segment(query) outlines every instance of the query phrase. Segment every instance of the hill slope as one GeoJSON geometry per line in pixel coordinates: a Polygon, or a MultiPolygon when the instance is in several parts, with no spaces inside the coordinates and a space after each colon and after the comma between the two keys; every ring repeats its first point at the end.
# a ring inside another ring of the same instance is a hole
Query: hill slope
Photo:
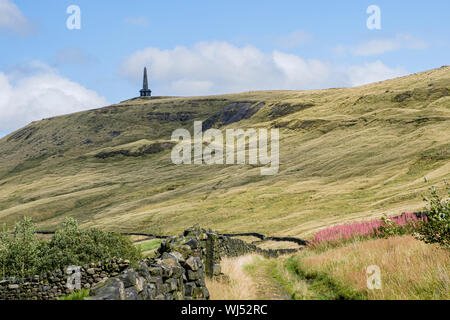
{"type": "Polygon", "coordinates": [[[25,215],[32,216],[42,229],[52,229],[67,216],[75,216],[84,226],[96,226],[115,231],[143,231],[168,234],[178,232],[196,223],[222,231],[255,231],[267,234],[306,236],[319,228],[344,221],[378,216],[384,213],[394,214],[423,207],[420,194],[429,186],[424,183],[424,175],[436,186],[450,176],[450,67],[443,67],[422,73],[356,88],[303,91],[252,92],[211,97],[134,99],[104,108],[38,121],[0,140],[0,222],[11,224],[25,215]],[[206,125],[219,128],[280,127],[280,173],[274,176],[260,176],[260,168],[248,165],[234,166],[174,166],[170,158],[170,139],[172,131],[178,128],[192,129],[194,120],[203,120],[206,125]]]}

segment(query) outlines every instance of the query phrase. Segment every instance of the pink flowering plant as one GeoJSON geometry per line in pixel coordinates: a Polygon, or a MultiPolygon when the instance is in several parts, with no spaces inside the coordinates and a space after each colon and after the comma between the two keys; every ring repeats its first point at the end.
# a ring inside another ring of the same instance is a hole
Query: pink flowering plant
{"type": "Polygon", "coordinates": [[[334,246],[339,244],[356,240],[362,240],[372,238],[376,238],[387,237],[396,235],[413,234],[421,223],[426,221],[426,217],[421,217],[413,213],[405,213],[400,216],[391,218],[385,217],[376,220],[360,222],[356,222],[343,225],[339,225],[324,229],[316,233],[310,242],[310,246],[314,247],[329,246],[334,246]]]}

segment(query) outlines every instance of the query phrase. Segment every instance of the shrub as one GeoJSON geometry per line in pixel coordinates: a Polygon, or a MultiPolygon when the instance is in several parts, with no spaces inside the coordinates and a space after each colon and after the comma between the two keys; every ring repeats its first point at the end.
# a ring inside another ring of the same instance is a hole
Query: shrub
{"type": "Polygon", "coordinates": [[[375,232],[377,237],[381,237],[385,238],[395,236],[405,235],[409,235],[414,234],[417,230],[423,223],[427,221],[427,217],[426,216],[419,218],[416,214],[412,213],[405,213],[400,216],[392,218],[384,217],[382,219],[382,224],[375,232]]]}
{"type": "Polygon", "coordinates": [[[109,233],[96,229],[91,229],[81,230],[74,219],[68,217],[63,224],[62,228],[55,233],[50,242],[46,243],[46,258],[43,265],[43,269],[50,270],[65,267],[71,265],[83,265],[91,262],[95,262],[116,257],[127,259],[134,262],[140,259],[141,255],[139,249],[135,247],[129,239],[117,233],[109,233]]]}
{"type": "Polygon", "coordinates": [[[0,277],[5,277],[6,275],[6,263],[9,247],[8,248],[9,240],[9,235],[5,225],[4,224],[1,231],[0,229],[0,277]]]}
{"type": "MultiPolygon", "coordinates": [[[[417,238],[429,244],[436,243],[444,247],[449,248],[450,246],[450,202],[449,198],[445,199],[442,199],[437,192],[435,187],[431,187],[431,197],[424,197],[424,199],[428,204],[427,212],[428,222],[421,225],[416,232],[418,233],[417,238]]],[[[446,181],[446,187],[449,197],[450,195],[450,186],[446,181]]]]}
{"type": "Polygon", "coordinates": [[[0,257],[1,269],[3,277],[10,275],[25,277],[37,271],[39,267],[40,256],[40,245],[35,233],[35,229],[34,225],[30,219],[25,217],[23,221],[16,223],[14,229],[12,236],[9,233],[5,227],[0,238],[0,257]]]}
{"type": "Polygon", "coordinates": [[[36,238],[34,225],[28,217],[21,222],[17,223],[12,237],[4,230],[0,235],[0,268],[2,277],[13,276],[24,277],[64,268],[70,265],[82,265],[109,259],[113,257],[127,259],[133,262],[140,260],[141,252],[128,238],[116,233],[110,233],[95,229],[82,230],[74,219],[66,219],[61,229],[56,232],[50,241],[40,241],[36,238]]]}

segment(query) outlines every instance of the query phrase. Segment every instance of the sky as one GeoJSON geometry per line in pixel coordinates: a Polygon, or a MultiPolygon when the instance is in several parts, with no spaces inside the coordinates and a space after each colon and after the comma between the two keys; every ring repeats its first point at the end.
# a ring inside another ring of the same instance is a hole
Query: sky
{"type": "Polygon", "coordinates": [[[16,130],[36,120],[108,105],[136,97],[142,85],[143,66],[148,66],[150,87],[156,96],[195,96],[272,89],[301,90],[356,86],[427,70],[449,64],[450,1],[446,0],[418,1],[351,0],[343,1],[328,0],[302,1],[229,0],[225,1],[181,0],[162,1],[142,0],[117,1],[97,0],[40,0],[0,0],[0,137],[16,130]]]}

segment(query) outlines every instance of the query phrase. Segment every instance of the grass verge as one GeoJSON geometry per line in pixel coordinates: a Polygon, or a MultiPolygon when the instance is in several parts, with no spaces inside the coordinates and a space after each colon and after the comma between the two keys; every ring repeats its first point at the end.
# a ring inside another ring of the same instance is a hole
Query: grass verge
{"type": "Polygon", "coordinates": [[[211,300],[258,300],[256,284],[254,280],[246,270],[248,265],[252,265],[257,257],[254,255],[245,256],[236,258],[226,258],[221,261],[222,271],[228,278],[218,279],[206,279],[206,284],[211,296],[211,300]]]}
{"type": "Polygon", "coordinates": [[[323,252],[318,252],[312,249],[308,249],[299,254],[280,261],[274,271],[275,275],[295,299],[358,299],[381,300],[417,300],[450,299],[450,271],[448,267],[450,263],[449,251],[434,245],[427,245],[415,239],[411,236],[400,236],[386,239],[379,239],[360,242],[356,242],[323,252]],[[380,290],[368,290],[366,269],[371,265],[379,266],[382,286],[380,290]]]}

